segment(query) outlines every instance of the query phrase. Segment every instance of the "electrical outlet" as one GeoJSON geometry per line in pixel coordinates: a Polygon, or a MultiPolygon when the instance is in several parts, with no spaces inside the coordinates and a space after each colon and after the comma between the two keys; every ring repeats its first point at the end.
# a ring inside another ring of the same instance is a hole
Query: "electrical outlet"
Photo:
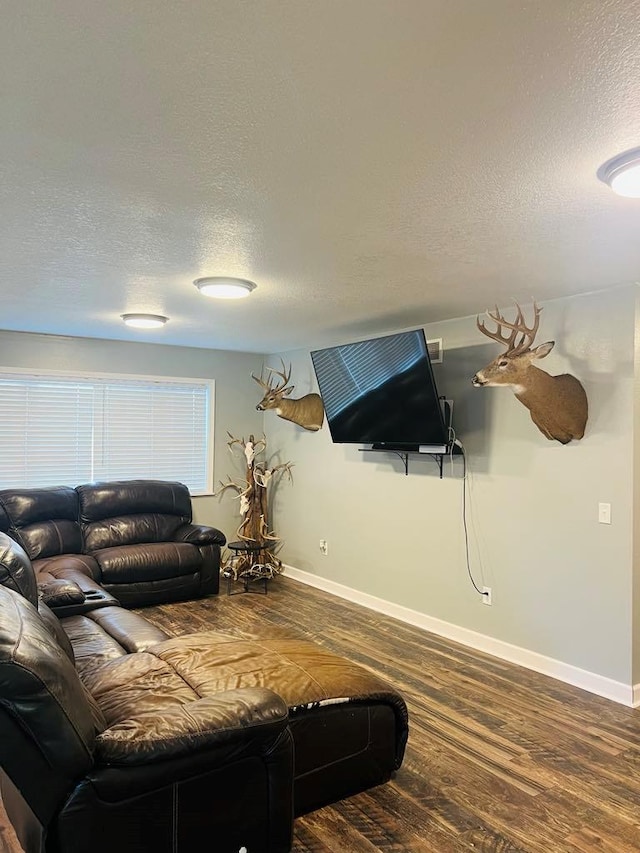
{"type": "Polygon", "coordinates": [[[491,606],[492,604],[492,590],[490,587],[484,586],[482,590],[482,602],[484,605],[491,606]]]}
{"type": "Polygon", "coordinates": [[[321,554],[326,556],[328,553],[328,543],[326,539],[320,539],[319,543],[319,547],[321,554]]]}

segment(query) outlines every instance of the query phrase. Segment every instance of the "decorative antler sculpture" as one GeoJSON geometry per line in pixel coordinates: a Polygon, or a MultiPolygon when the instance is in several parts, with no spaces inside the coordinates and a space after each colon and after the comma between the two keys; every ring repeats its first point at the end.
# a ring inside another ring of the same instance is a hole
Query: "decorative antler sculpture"
{"type": "Polygon", "coordinates": [[[553,376],[535,366],[532,361],[546,357],[555,345],[555,340],[531,348],[538,330],[541,309],[534,303],[534,316],[532,326],[527,327],[521,307],[516,302],[517,314],[514,322],[508,322],[496,307],[494,313],[487,311],[487,315],[497,326],[496,331],[490,331],[478,317],[476,321],[479,330],[488,337],[504,345],[505,351],[474,376],[472,382],[473,386],[501,386],[510,387],[518,400],[529,409],[532,420],[546,437],[564,444],[583,437],[588,415],[588,405],[585,391],[581,383],[573,375],[565,374],[553,376]],[[503,329],[508,331],[503,335],[503,329]]]}
{"type": "Polygon", "coordinates": [[[234,577],[270,578],[282,571],[282,564],[275,553],[282,544],[280,539],[269,527],[268,499],[272,488],[280,476],[287,475],[292,483],[291,461],[270,467],[264,461],[258,462],[255,458],[266,451],[266,439],[255,440],[252,434],[247,441],[233,437],[231,433],[227,433],[231,439],[227,444],[232,453],[237,446],[241,447],[246,461],[246,474],[244,483],[237,482],[229,477],[227,483],[220,483],[220,487],[213,495],[220,495],[228,489],[235,490],[239,499],[242,521],[237,530],[237,535],[240,539],[261,545],[258,562],[251,554],[242,553],[234,557],[226,557],[222,567],[222,572],[230,571],[234,577]]]}
{"type": "Polygon", "coordinates": [[[322,427],[324,419],[324,407],[321,397],[315,393],[308,394],[298,399],[287,399],[288,395],[293,391],[295,386],[288,384],[291,372],[291,364],[287,372],[282,360],[282,372],[270,367],[266,367],[272,374],[267,383],[263,378],[263,370],[259,378],[252,374],[252,378],[261,386],[265,393],[262,399],[256,406],[257,411],[274,410],[279,417],[297,424],[310,431],[318,431],[322,427]],[[273,384],[274,374],[282,380],[280,384],[273,384]]]}

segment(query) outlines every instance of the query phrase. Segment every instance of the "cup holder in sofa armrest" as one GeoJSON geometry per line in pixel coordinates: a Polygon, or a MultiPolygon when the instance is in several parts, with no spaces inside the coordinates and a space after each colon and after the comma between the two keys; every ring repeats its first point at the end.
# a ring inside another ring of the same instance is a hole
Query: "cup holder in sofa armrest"
{"type": "Polygon", "coordinates": [[[76,582],[62,579],[57,579],[38,586],[40,599],[45,603],[61,618],[67,616],[82,614],[98,608],[115,605],[119,605],[119,600],[105,590],[95,586],[84,591],[76,582]]]}

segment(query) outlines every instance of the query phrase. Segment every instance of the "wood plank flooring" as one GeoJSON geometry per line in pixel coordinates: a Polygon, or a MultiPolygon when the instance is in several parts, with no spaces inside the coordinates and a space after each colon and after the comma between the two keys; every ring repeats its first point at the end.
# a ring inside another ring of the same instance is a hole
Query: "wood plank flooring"
{"type": "Polygon", "coordinates": [[[292,631],[347,657],[385,677],[403,693],[409,707],[410,731],[404,764],[393,781],[295,820],[294,852],[299,853],[373,853],[380,850],[407,853],[633,853],[640,850],[640,710],[632,710],[547,677],[472,650],[302,584],[283,575],[269,582],[268,594],[219,595],[200,601],[145,608],[141,613],[171,634],[212,629],[240,634],[292,631]]]}

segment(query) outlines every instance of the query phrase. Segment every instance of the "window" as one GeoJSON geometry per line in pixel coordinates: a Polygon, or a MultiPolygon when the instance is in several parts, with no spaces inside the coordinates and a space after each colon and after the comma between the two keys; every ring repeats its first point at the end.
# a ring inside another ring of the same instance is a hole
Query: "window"
{"type": "Polygon", "coordinates": [[[76,376],[47,373],[17,373],[0,373],[0,487],[35,487],[55,485],[75,485],[86,482],[117,479],[161,479],[182,481],[194,495],[212,491],[213,403],[213,383],[206,380],[139,378],[112,376],[76,376]]]}

